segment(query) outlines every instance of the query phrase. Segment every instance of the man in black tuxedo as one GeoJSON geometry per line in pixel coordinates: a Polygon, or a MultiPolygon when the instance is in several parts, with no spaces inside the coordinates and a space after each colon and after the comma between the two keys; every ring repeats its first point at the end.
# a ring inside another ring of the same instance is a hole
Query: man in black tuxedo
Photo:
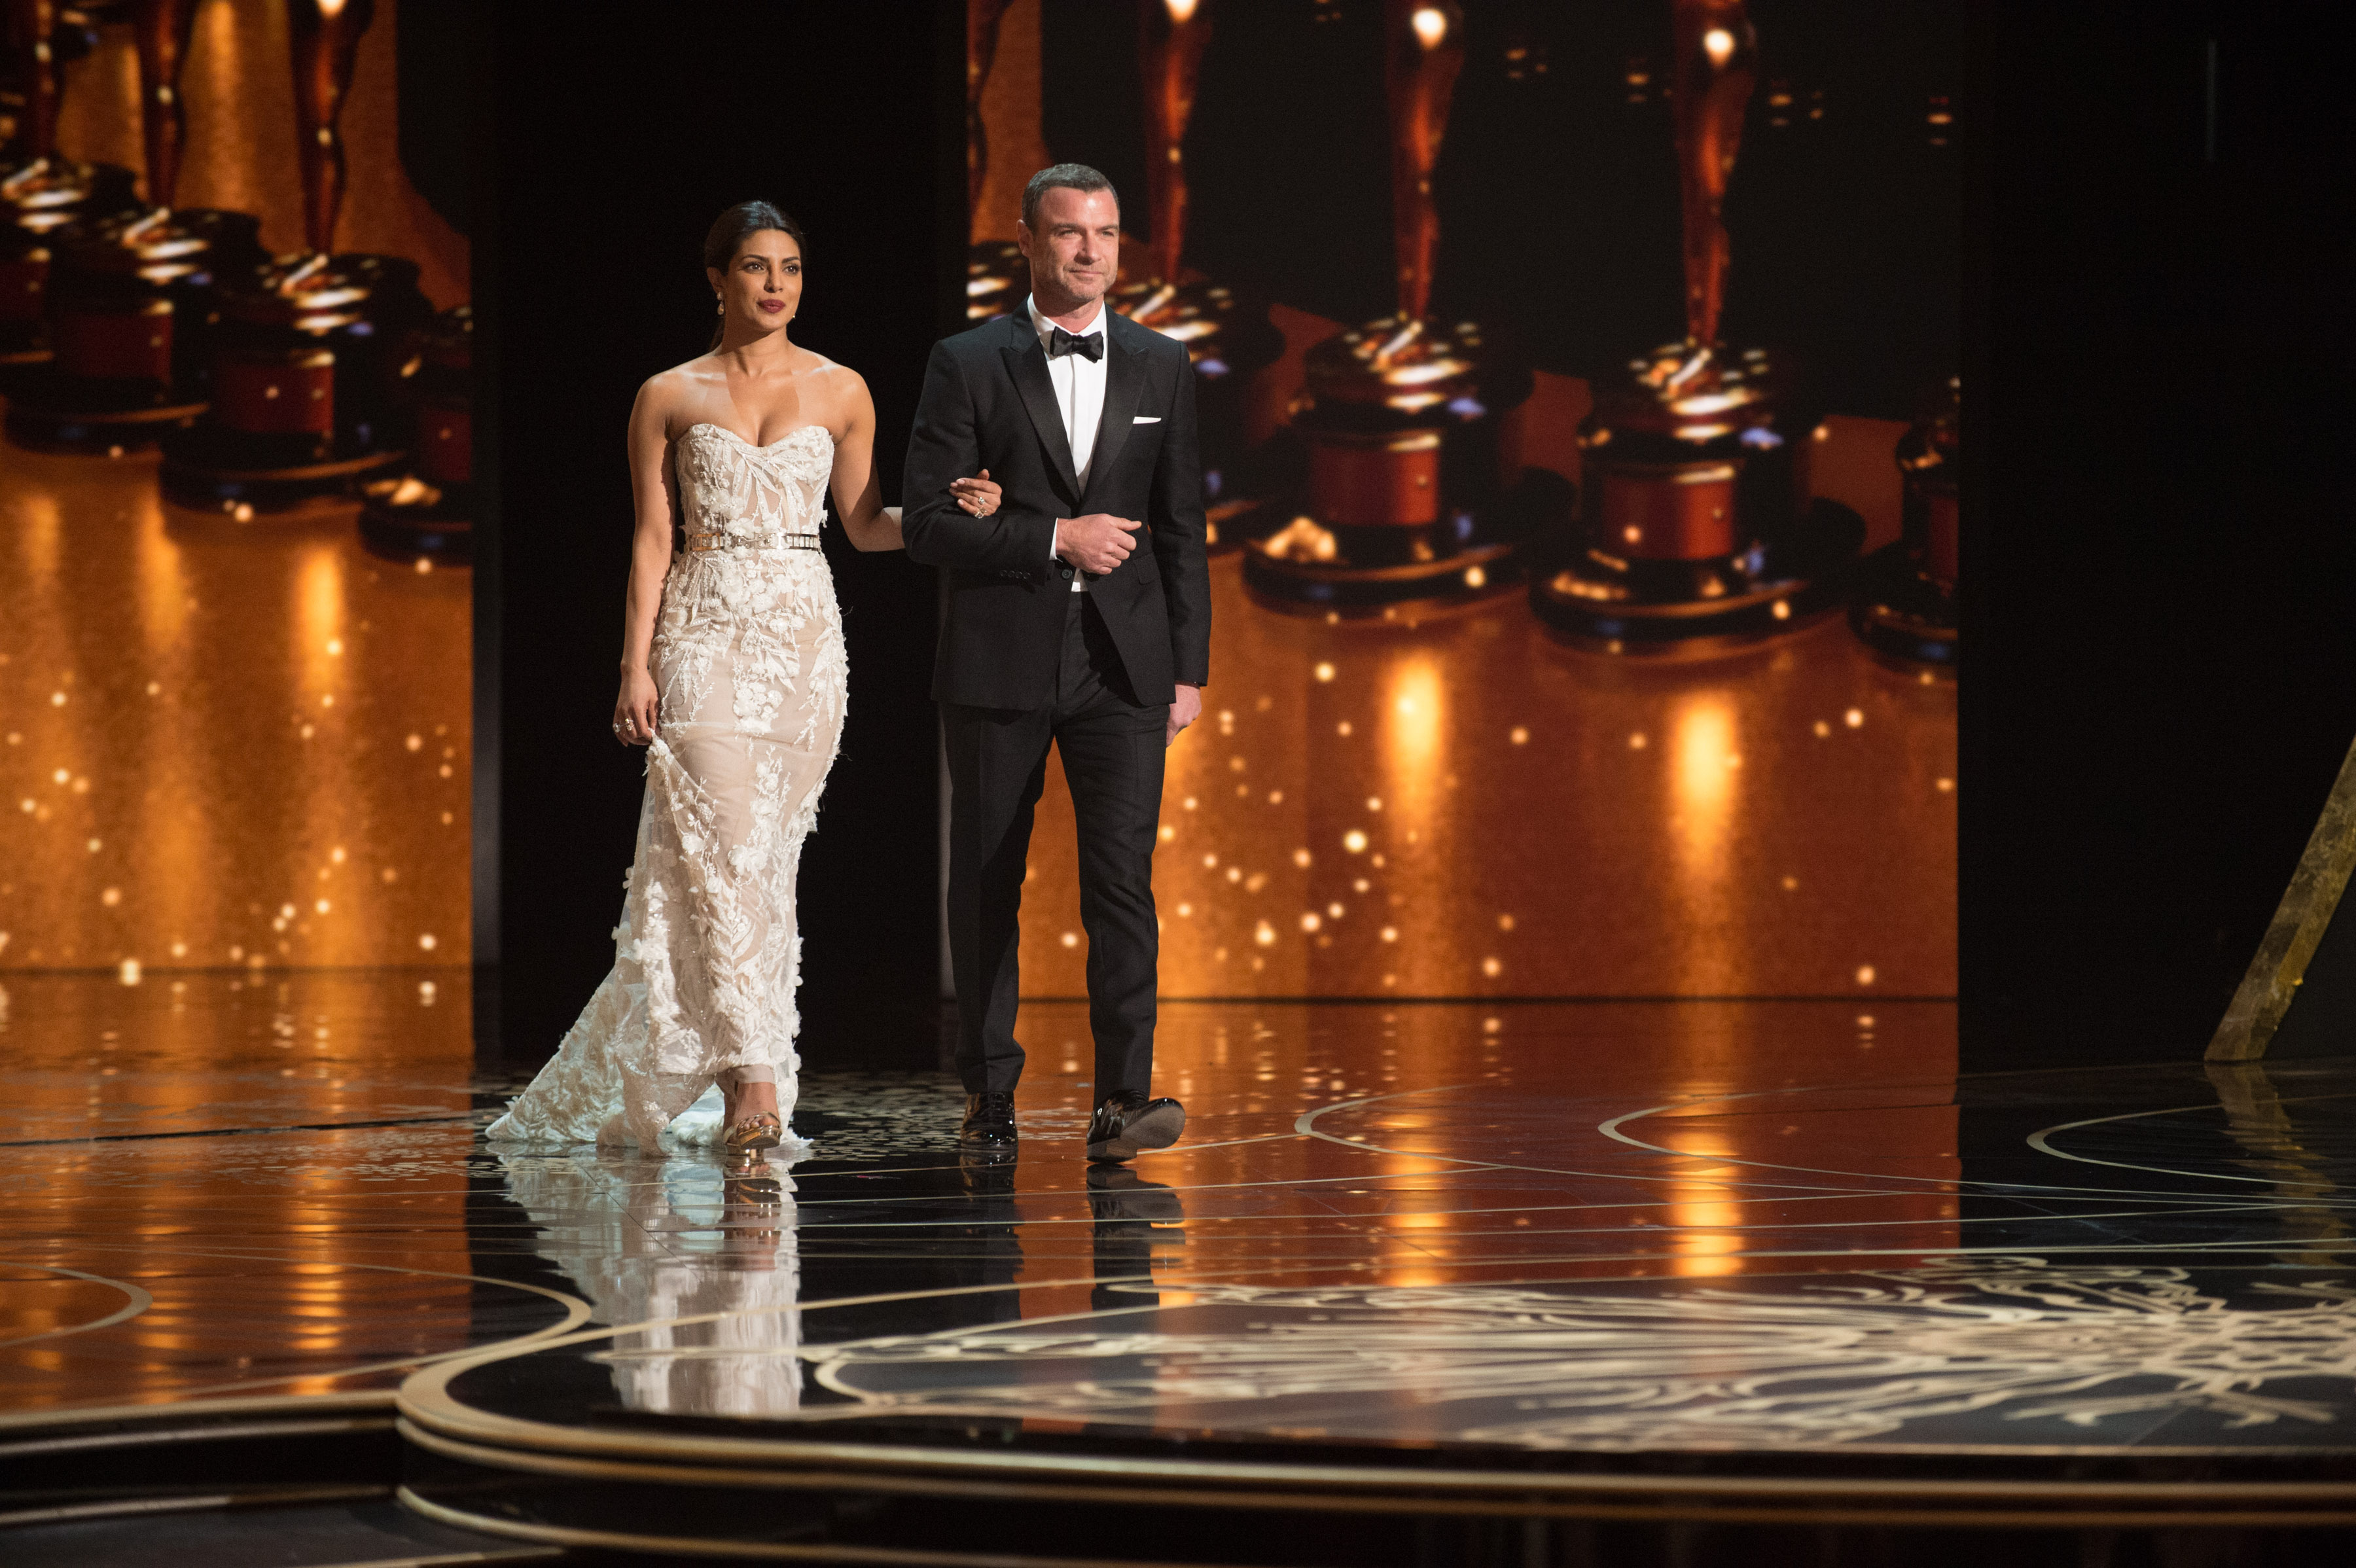
{"type": "Polygon", "coordinates": [[[1121,1160],[1175,1141],[1183,1126],[1183,1106],[1150,1095],[1159,938],[1151,880],[1166,746],[1198,715],[1207,674],[1210,609],[1192,368],[1182,345],[1104,306],[1118,264],[1119,199],[1101,173],[1070,163],[1042,170],[1027,185],[1019,237],[1034,288],[1022,310],[938,343],[932,354],[905,467],[903,531],[910,557],[940,568],[948,603],[932,691],[943,715],[952,789],[948,919],[959,1019],[957,1061],[968,1095],[962,1139],[972,1149],[1013,1150],[1013,1094],[1025,1058],[1016,1040],[1018,917],[1028,843],[1050,744],[1059,747],[1076,812],[1098,1106],[1087,1141],[1091,1160],[1121,1160]],[[995,515],[970,517],[950,495],[950,480],[986,469],[1004,490],[995,515]]]}

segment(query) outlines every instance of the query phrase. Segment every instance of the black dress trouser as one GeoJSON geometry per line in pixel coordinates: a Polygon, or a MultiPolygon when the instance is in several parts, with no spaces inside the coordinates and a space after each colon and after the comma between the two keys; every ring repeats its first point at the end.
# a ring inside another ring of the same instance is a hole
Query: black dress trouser
{"type": "Polygon", "coordinates": [[[1138,703],[1091,593],[1069,594],[1055,703],[1048,708],[1009,710],[941,703],[952,791],[948,926],[958,1015],[957,1065],[967,1092],[1014,1090],[1025,1058],[1014,1033],[1019,992],[1018,919],[1030,837],[1051,743],[1059,749],[1076,818],[1082,921],[1088,941],[1087,976],[1095,1052],[1094,1101],[1125,1089],[1149,1092],[1155,1020],[1159,930],[1151,882],[1163,778],[1168,703],[1138,703]]]}

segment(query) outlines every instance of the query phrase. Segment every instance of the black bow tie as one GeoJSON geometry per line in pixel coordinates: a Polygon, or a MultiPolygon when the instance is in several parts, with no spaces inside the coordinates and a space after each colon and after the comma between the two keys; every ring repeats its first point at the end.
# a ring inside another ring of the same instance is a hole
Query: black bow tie
{"type": "Polygon", "coordinates": [[[1058,327],[1053,328],[1048,352],[1050,359],[1076,352],[1093,362],[1100,361],[1104,351],[1104,338],[1101,332],[1091,332],[1086,335],[1076,336],[1058,327]]]}

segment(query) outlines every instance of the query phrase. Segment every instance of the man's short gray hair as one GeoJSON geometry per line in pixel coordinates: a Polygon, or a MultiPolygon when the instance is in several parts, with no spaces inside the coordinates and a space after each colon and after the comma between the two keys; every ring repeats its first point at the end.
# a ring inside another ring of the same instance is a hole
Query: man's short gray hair
{"type": "Polygon", "coordinates": [[[1022,219],[1026,227],[1035,230],[1038,204],[1047,190],[1057,188],[1069,188],[1084,192],[1104,191],[1111,194],[1118,210],[1119,199],[1110,181],[1102,173],[1088,166],[1066,162],[1044,168],[1033,176],[1024,188],[1022,207],[1022,219]]]}

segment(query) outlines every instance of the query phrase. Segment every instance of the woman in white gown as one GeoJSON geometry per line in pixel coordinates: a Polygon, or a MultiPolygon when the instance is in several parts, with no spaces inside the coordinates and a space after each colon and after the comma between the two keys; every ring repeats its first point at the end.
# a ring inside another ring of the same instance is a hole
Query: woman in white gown
{"type": "MultiPolygon", "coordinates": [[[[543,1144],[630,1141],[644,1148],[717,1083],[722,1114],[674,1134],[748,1154],[785,1140],[795,1097],[798,964],[795,872],[844,722],[847,669],[839,608],[818,535],[830,485],[846,537],[861,551],[901,548],[899,517],[882,506],[872,462],[875,413],[862,378],[789,340],[803,286],[802,231],[772,204],[748,201],[723,212],[706,240],[704,261],[721,320],[710,352],[648,381],[632,409],[627,440],[637,518],[614,733],[622,743],[648,747],[647,785],[612,968],[550,1062],[486,1134],[495,1140],[543,1144]],[[685,551],[674,556],[674,524],[684,527],[685,551]]],[[[1000,497],[986,473],[951,487],[969,513],[989,516],[1000,497]]]]}

